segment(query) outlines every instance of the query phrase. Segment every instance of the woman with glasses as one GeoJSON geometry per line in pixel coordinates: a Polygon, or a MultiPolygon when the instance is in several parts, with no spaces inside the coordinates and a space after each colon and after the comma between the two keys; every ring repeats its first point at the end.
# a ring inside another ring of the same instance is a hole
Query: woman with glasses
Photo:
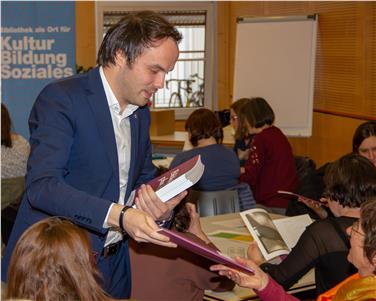
{"type": "MultiPolygon", "coordinates": [[[[360,220],[355,222],[346,229],[347,233],[350,237],[350,247],[347,258],[357,269],[358,273],[350,276],[341,283],[322,294],[318,297],[317,301],[357,301],[376,300],[376,199],[372,199],[362,204],[360,214],[360,220]]],[[[238,257],[236,261],[255,270],[255,275],[249,275],[227,267],[222,265],[211,266],[211,270],[218,271],[220,275],[224,275],[236,282],[239,286],[254,289],[261,299],[265,301],[294,301],[299,300],[294,297],[286,293],[283,288],[276,283],[273,279],[264,272],[251,260],[242,259],[238,257]]]]}
{"type": "Polygon", "coordinates": [[[244,165],[247,160],[249,156],[250,148],[252,140],[254,135],[250,135],[243,131],[237,131],[238,127],[238,116],[240,112],[242,106],[250,100],[247,98],[241,98],[232,103],[230,107],[230,123],[235,133],[234,135],[235,143],[233,149],[237,155],[239,159],[240,166],[244,166],[244,165]]]}
{"type": "MultiPolygon", "coordinates": [[[[376,198],[376,168],[369,160],[356,154],[352,153],[342,157],[330,165],[324,178],[325,186],[324,196],[328,206],[334,217],[316,221],[306,228],[299,240],[288,256],[278,265],[263,262],[260,267],[287,290],[314,266],[315,269],[316,290],[319,295],[354,273],[355,269],[347,260],[347,255],[349,248],[349,240],[345,230],[360,217],[360,206],[369,199],[376,198]]],[[[257,247],[252,244],[249,249],[248,256],[260,264],[263,260],[257,247]]]]}

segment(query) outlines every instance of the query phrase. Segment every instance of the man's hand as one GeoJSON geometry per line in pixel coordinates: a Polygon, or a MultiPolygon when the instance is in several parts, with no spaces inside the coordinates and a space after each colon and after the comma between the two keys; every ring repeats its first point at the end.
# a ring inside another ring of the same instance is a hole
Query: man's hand
{"type": "MultiPolygon", "coordinates": [[[[124,230],[134,239],[139,242],[149,242],[164,246],[171,247],[176,247],[176,244],[169,242],[169,238],[157,232],[159,228],[151,216],[144,212],[138,209],[130,208],[123,215],[123,222],[124,230]]],[[[112,207],[107,221],[108,225],[115,228],[119,228],[119,223],[120,213],[124,206],[116,203],[112,207]]]]}
{"type": "Polygon", "coordinates": [[[171,242],[169,242],[169,238],[157,232],[159,228],[154,221],[149,215],[144,212],[140,210],[131,208],[126,211],[123,217],[123,222],[124,228],[128,235],[129,235],[138,242],[148,242],[168,247],[176,247],[177,245],[171,242]]]}
{"type": "Polygon", "coordinates": [[[135,199],[135,203],[137,208],[147,213],[155,220],[164,220],[169,218],[174,207],[186,196],[187,192],[185,191],[179,194],[170,200],[166,202],[162,202],[151,187],[150,185],[141,185],[141,186],[135,199]]]}

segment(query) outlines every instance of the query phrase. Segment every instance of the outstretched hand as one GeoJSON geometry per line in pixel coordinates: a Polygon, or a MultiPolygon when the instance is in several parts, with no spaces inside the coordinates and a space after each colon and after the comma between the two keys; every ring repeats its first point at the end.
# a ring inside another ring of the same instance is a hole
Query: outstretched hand
{"type": "Polygon", "coordinates": [[[268,275],[259,268],[258,265],[251,260],[244,259],[239,257],[235,257],[235,261],[254,270],[254,275],[247,274],[220,264],[211,266],[210,269],[212,271],[218,271],[220,275],[225,276],[234,281],[238,285],[242,287],[253,289],[261,290],[266,287],[269,281],[268,275]]]}

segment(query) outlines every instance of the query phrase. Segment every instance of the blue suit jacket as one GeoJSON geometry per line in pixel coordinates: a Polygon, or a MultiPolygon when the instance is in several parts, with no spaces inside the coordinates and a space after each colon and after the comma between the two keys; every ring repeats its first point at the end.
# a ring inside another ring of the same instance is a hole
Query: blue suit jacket
{"type": "MultiPolygon", "coordinates": [[[[101,253],[108,229],[102,227],[111,202],[117,202],[119,197],[119,172],[116,142],[109,107],[99,73],[99,69],[95,68],[90,72],[55,82],[45,87],[38,97],[33,107],[29,118],[31,153],[29,159],[26,180],[26,189],[2,263],[3,280],[6,276],[10,257],[18,238],[29,226],[48,216],[66,216],[90,232],[93,250],[101,253]]],[[[149,136],[150,114],[148,107],[141,107],[130,116],[131,134],[131,158],[128,183],[125,199],[129,197],[131,191],[156,176],[151,159],[151,145],[149,136]]]]}

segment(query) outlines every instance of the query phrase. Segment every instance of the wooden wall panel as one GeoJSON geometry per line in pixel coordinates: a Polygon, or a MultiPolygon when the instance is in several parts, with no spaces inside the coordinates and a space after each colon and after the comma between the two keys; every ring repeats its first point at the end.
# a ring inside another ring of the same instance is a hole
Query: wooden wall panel
{"type": "Polygon", "coordinates": [[[91,1],[77,1],[76,4],[76,61],[77,65],[83,66],[87,68],[91,66],[95,66],[96,62],[96,47],[95,45],[96,41],[95,18],[95,2],[91,1]]]}
{"type": "MultiPolygon", "coordinates": [[[[233,79],[233,71],[236,37],[236,17],[241,16],[266,16],[306,14],[319,13],[319,21],[317,47],[315,91],[314,105],[316,109],[347,114],[357,114],[364,117],[368,117],[376,115],[369,97],[373,88],[369,83],[375,83],[373,79],[375,70],[372,54],[375,50],[374,42],[375,38],[375,2],[299,2],[232,2],[218,3],[218,7],[229,5],[230,32],[229,45],[229,59],[223,61],[221,56],[218,62],[220,66],[230,64],[230,67],[222,67],[229,70],[229,75],[227,74],[229,85],[228,92],[223,86],[224,78],[218,73],[218,83],[221,83],[220,99],[232,99],[233,79]],[[228,95],[223,95],[224,91],[228,95]]],[[[219,45],[222,45],[223,40],[219,39],[219,45]]],[[[219,15],[218,20],[222,22],[219,15]]]]}
{"type": "Polygon", "coordinates": [[[222,45],[217,50],[218,61],[222,63],[221,68],[218,69],[217,82],[217,87],[218,95],[223,96],[218,98],[218,106],[219,110],[227,109],[228,105],[229,99],[227,98],[229,94],[229,82],[230,78],[229,65],[229,33],[230,33],[228,29],[230,21],[229,18],[229,10],[230,6],[229,3],[225,3],[217,7],[217,33],[218,45],[222,45]]]}
{"type": "Polygon", "coordinates": [[[366,89],[370,92],[366,95],[366,99],[369,99],[369,111],[373,113],[373,116],[376,116],[376,5],[374,5],[371,10],[366,16],[365,21],[365,25],[366,31],[365,38],[371,40],[371,42],[366,44],[369,46],[366,50],[366,56],[369,57],[369,64],[367,64],[368,70],[365,72],[371,74],[370,78],[366,80],[366,89]]]}
{"type": "Polygon", "coordinates": [[[364,120],[349,118],[327,114],[318,113],[314,112],[313,117],[313,135],[309,138],[288,138],[293,148],[295,154],[308,156],[314,159],[317,165],[320,166],[327,162],[333,161],[345,154],[352,151],[352,137],[355,130],[364,120]]]}

